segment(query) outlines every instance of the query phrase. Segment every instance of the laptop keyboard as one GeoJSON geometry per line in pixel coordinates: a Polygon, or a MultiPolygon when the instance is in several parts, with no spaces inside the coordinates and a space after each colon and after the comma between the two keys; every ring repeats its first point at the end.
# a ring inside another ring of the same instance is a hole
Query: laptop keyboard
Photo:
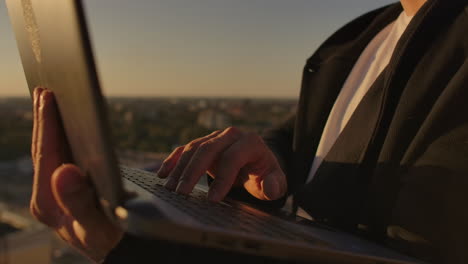
{"type": "Polygon", "coordinates": [[[154,173],[125,167],[121,167],[121,172],[124,178],[136,184],[161,199],[173,205],[187,214],[204,224],[221,228],[239,231],[248,234],[256,234],[266,236],[273,239],[283,239],[316,243],[319,242],[323,245],[323,241],[319,241],[315,238],[307,235],[299,230],[292,230],[291,224],[287,224],[284,220],[275,217],[258,215],[229,205],[224,203],[214,203],[207,200],[206,193],[200,190],[194,189],[189,196],[181,195],[170,191],[163,187],[165,180],[157,178],[154,173]]]}

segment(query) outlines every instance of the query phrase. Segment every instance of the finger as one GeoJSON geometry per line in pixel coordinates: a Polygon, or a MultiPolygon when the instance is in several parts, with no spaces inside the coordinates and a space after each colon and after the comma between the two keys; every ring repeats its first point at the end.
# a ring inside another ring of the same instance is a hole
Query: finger
{"type": "Polygon", "coordinates": [[[168,177],[168,181],[166,182],[165,187],[170,190],[175,190],[178,184],[179,179],[185,168],[198,148],[199,145],[208,140],[212,138],[217,136],[221,131],[215,131],[209,135],[195,140],[186,145],[185,146],[176,164],[170,173],[168,177]]]}
{"type": "Polygon", "coordinates": [[[31,152],[31,156],[33,161],[33,163],[36,158],[37,150],[38,132],[37,134],[38,129],[39,119],[39,112],[38,114],[39,106],[39,102],[40,94],[41,94],[43,90],[44,89],[39,87],[34,89],[33,94],[33,120],[34,118],[32,136],[31,152]]]}
{"type": "Polygon", "coordinates": [[[92,230],[99,231],[98,229],[111,224],[110,223],[104,214],[99,208],[94,190],[93,189],[79,168],[71,164],[66,164],[61,166],[53,173],[51,185],[54,197],[63,213],[75,219],[84,229],[89,231],[92,230]]]}
{"type": "Polygon", "coordinates": [[[276,200],[282,197],[286,194],[287,189],[287,185],[284,174],[279,166],[273,169],[269,170],[263,177],[259,178],[258,175],[247,175],[247,180],[244,180],[243,184],[245,189],[251,194],[258,199],[267,201],[272,200],[276,200]]]}
{"type": "Polygon", "coordinates": [[[177,163],[185,147],[185,145],[183,146],[177,147],[164,161],[156,174],[158,178],[166,178],[173,169],[177,163]]]}
{"type": "MultiPolygon", "coordinates": [[[[168,176],[174,168],[179,160],[185,148],[185,145],[184,145],[177,148],[166,158],[156,174],[157,174],[157,177],[162,178],[167,178],[168,176]]],[[[209,135],[207,136],[215,135],[219,133],[219,131],[216,131],[209,135]]]]}
{"type": "Polygon", "coordinates": [[[222,153],[230,146],[242,137],[242,132],[235,128],[229,128],[222,133],[202,143],[194,154],[185,168],[180,178],[176,191],[182,194],[186,194],[190,193],[203,174],[213,165],[221,153],[222,153]]]}
{"type": "MultiPolygon", "coordinates": [[[[250,134],[243,137],[232,145],[226,150],[224,152],[219,159],[218,167],[216,168],[217,174],[209,189],[208,195],[208,199],[214,202],[219,202],[224,198],[234,184],[241,169],[248,164],[255,163],[261,158],[264,151],[263,147],[259,142],[259,137],[253,134],[250,134]]],[[[257,174],[262,176],[262,171],[257,174]]]]}
{"type": "Polygon", "coordinates": [[[37,133],[35,161],[34,165],[35,169],[31,202],[31,210],[36,217],[40,220],[50,224],[54,224],[53,219],[59,218],[60,212],[52,193],[50,184],[52,175],[56,168],[64,162],[62,158],[63,134],[60,125],[58,113],[53,95],[50,91],[44,89],[41,93],[39,100],[39,106],[37,110],[37,133]]]}

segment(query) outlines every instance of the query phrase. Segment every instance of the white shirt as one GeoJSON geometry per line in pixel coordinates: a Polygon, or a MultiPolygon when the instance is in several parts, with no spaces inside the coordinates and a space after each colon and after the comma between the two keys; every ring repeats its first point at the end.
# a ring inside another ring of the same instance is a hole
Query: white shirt
{"type": "MultiPolygon", "coordinates": [[[[340,134],[343,130],[357,106],[377,78],[388,64],[398,41],[412,18],[403,11],[395,21],[379,32],[363,51],[353,68],[343,86],[338,96],[330,113],[319,143],[313,163],[307,179],[307,183],[311,181],[315,175],[324,158],[328,153],[340,134]]],[[[300,209],[299,216],[303,213],[300,209]]]]}

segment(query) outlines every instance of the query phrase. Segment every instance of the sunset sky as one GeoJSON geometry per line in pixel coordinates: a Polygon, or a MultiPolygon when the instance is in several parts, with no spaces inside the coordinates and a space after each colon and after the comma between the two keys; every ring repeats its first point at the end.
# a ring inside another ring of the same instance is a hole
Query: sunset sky
{"type": "MultiPolygon", "coordinates": [[[[394,2],[388,0],[173,0],[84,0],[102,86],[105,94],[111,96],[224,96],[257,97],[283,97],[294,98],[298,97],[302,68],[305,61],[323,40],[346,22],[369,10],[394,2]]],[[[0,96],[26,96],[28,92],[4,1],[0,5],[0,96]]]]}

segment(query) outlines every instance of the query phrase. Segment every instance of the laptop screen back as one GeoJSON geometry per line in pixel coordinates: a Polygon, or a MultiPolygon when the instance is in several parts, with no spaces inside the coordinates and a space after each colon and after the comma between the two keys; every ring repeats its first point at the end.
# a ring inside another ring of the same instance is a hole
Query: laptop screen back
{"type": "Polygon", "coordinates": [[[73,160],[92,180],[98,192],[99,199],[107,214],[113,215],[113,209],[122,203],[123,189],[116,159],[112,149],[106,114],[106,104],[101,92],[86,24],[82,3],[78,0],[6,0],[12,25],[15,33],[26,78],[31,94],[35,87],[42,87],[52,90],[55,96],[66,134],[72,153],[73,160]]]}

